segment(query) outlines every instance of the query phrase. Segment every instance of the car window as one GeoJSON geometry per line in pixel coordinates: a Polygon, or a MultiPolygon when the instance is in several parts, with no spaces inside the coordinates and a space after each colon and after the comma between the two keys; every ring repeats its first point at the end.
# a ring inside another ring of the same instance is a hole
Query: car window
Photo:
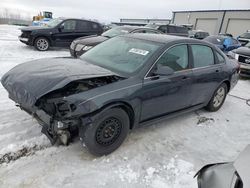
{"type": "Polygon", "coordinates": [[[176,27],[174,26],[168,26],[168,33],[177,33],[176,27]]]}
{"type": "Polygon", "coordinates": [[[160,43],[151,42],[132,38],[122,37],[118,36],[108,40],[96,46],[82,55],[80,58],[94,64],[115,72],[127,74],[132,74],[144,66],[152,55],[160,48],[162,44],[160,43]]]}
{"type": "Polygon", "coordinates": [[[91,26],[93,30],[99,30],[99,25],[96,23],[91,23],[91,26]]]}
{"type": "Polygon", "coordinates": [[[66,21],[62,23],[63,29],[65,31],[69,31],[77,29],[76,28],[76,21],[74,20],[66,20],[66,21]]]}
{"type": "Polygon", "coordinates": [[[245,38],[249,38],[250,40],[250,33],[245,33],[241,35],[240,36],[240,37],[245,38]]]}
{"type": "Polygon", "coordinates": [[[213,44],[219,45],[223,45],[225,38],[221,37],[209,36],[204,39],[204,40],[213,44]]]}
{"type": "Polygon", "coordinates": [[[210,47],[202,45],[191,45],[191,47],[193,55],[193,63],[194,68],[204,67],[206,66],[213,65],[214,63],[214,55],[212,49],[210,47]]]}
{"type": "Polygon", "coordinates": [[[90,28],[90,23],[86,21],[78,21],[77,28],[77,30],[86,31],[92,30],[90,28]]]}
{"type": "Polygon", "coordinates": [[[167,26],[165,25],[161,25],[163,26],[159,26],[158,30],[162,31],[163,33],[167,33],[167,26]]]}
{"type": "Polygon", "coordinates": [[[219,64],[224,63],[225,63],[225,59],[224,58],[220,53],[216,52],[216,54],[218,61],[219,64]]]}
{"type": "Polygon", "coordinates": [[[183,70],[188,68],[188,50],[187,45],[181,45],[173,47],[165,52],[160,58],[157,62],[157,68],[158,66],[159,65],[163,66],[167,66],[169,67],[175,71],[178,71],[183,70]]]}
{"type": "Polygon", "coordinates": [[[176,27],[176,33],[188,33],[188,29],[184,27],[176,27]]]}

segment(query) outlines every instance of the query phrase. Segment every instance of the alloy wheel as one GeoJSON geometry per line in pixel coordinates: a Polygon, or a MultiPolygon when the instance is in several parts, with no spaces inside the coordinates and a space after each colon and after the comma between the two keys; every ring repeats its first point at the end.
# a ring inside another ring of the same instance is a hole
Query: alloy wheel
{"type": "Polygon", "coordinates": [[[36,45],[39,50],[44,51],[48,49],[49,45],[48,41],[45,39],[42,38],[37,40],[36,45]]]}
{"type": "Polygon", "coordinates": [[[215,108],[219,107],[223,102],[226,94],[225,88],[224,87],[220,87],[215,94],[213,101],[213,104],[215,108]]]}

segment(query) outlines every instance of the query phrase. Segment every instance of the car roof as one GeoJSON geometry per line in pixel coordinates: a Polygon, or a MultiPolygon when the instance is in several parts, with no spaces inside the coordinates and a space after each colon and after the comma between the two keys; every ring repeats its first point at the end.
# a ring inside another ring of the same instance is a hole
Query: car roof
{"type": "MultiPolygon", "coordinates": [[[[74,20],[85,21],[94,23],[101,24],[99,22],[85,19],[75,18],[71,18],[59,17],[58,19],[65,21],[66,20],[74,20]]],[[[56,17],[55,19],[57,19],[56,17]]]]}
{"type": "Polygon", "coordinates": [[[119,28],[124,29],[130,31],[132,31],[138,29],[145,29],[156,30],[156,29],[148,27],[138,26],[118,26],[113,28],[119,28]]]}
{"type": "Polygon", "coordinates": [[[130,34],[124,35],[124,37],[128,37],[143,40],[150,41],[152,42],[163,43],[178,42],[198,43],[203,44],[209,44],[211,46],[209,43],[199,40],[186,37],[175,36],[171,35],[161,34],[151,34],[137,33],[133,33],[135,34],[130,34]]]}

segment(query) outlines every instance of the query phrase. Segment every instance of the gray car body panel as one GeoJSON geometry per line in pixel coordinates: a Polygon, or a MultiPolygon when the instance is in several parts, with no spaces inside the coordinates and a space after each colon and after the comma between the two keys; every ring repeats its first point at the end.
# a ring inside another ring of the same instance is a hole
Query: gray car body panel
{"type": "Polygon", "coordinates": [[[248,145],[245,149],[239,156],[235,162],[224,163],[220,163],[212,164],[204,166],[201,170],[198,171],[197,175],[198,175],[197,179],[199,188],[235,188],[235,184],[237,179],[242,181],[243,185],[244,188],[249,188],[250,186],[250,180],[249,176],[250,168],[250,145],[248,145]]]}

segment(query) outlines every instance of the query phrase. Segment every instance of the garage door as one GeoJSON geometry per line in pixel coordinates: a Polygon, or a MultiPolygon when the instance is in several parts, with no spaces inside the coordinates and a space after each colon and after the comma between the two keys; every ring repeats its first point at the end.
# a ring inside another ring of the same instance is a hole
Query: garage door
{"type": "Polygon", "coordinates": [[[236,37],[242,34],[243,33],[244,33],[248,30],[250,30],[250,19],[229,19],[228,24],[226,31],[226,33],[230,33],[231,34],[235,37],[236,37]]]}
{"type": "Polygon", "coordinates": [[[198,30],[202,30],[208,32],[209,32],[210,35],[216,34],[217,19],[197,19],[196,21],[196,25],[195,29],[198,30]]]}

